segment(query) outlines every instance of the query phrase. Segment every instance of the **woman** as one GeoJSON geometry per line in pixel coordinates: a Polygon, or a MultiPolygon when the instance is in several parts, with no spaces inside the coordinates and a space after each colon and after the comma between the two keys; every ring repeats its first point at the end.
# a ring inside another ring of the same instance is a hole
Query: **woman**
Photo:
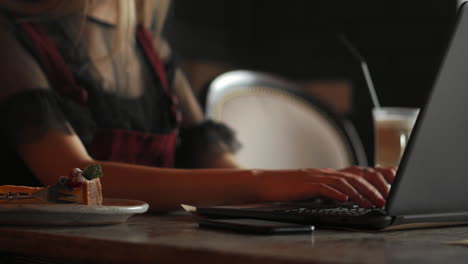
{"type": "Polygon", "coordinates": [[[102,180],[106,197],[146,200],[154,211],[165,211],[179,208],[180,203],[195,204],[211,204],[294,200],[320,195],[340,201],[351,200],[363,207],[383,206],[395,173],[393,169],[363,169],[354,167],[341,171],[326,169],[292,170],[247,170],[238,168],[232,156],[237,144],[230,130],[221,124],[204,121],[202,114],[181,71],[174,64],[170,49],[160,34],[169,1],[143,0],[36,0],[0,0],[0,55],[3,59],[0,68],[0,110],[3,120],[1,156],[3,169],[17,173],[2,176],[1,184],[34,185],[53,185],[60,175],[65,175],[73,168],[96,163],[102,165],[105,176],[102,180]]]}

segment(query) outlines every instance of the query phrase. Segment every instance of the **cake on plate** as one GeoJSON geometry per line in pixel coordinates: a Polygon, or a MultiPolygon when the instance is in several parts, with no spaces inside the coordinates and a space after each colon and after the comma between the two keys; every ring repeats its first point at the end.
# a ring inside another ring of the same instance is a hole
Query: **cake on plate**
{"type": "Polygon", "coordinates": [[[0,186],[0,204],[31,204],[54,203],[71,203],[89,205],[102,205],[103,198],[102,193],[102,186],[100,180],[103,174],[100,166],[96,164],[93,164],[82,170],[78,168],[73,169],[69,175],[60,177],[54,186],[44,187],[34,187],[24,186],[6,185],[0,186]]]}

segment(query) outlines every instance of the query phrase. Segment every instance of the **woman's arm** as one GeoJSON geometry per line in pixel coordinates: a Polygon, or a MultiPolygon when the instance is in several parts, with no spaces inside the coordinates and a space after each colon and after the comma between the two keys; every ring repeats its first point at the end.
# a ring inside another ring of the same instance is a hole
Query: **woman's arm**
{"type": "Polygon", "coordinates": [[[81,168],[94,163],[101,164],[105,175],[102,179],[104,197],[111,197],[143,200],[149,203],[153,211],[165,211],[177,209],[182,202],[195,205],[222,204],[268,201],[282,201],[308,198],[319,195],[342,201],[350,199],[362,206],[367,207],[374,205],[383,206],[385,201],[379,191],[371,185],[362,177],[352,174],[339,172],[331,170],[280,170],[274,171],[226,169],[201,169],[195,170],[169,169],[95,160],[90,157],[76,135],[51,130],[40,139],[33,143],[20,145],[19,152],[24,161],[43,184],[54,185],[59,176],[67,175],[71,169],[77,167],[81,168]]]}
{"type": "Polygon", "coordinates": [[[94,160],[90,157],[78,137],[73,134],[69,135],[59,131],[50,131],[34,143],[20,145],[19,152],[26,164],[44,185],[51,185],[55,184],[59,176],[69,174],[72,168],[78,167],[83,168],[91,164],[101,164],[105,175],[102,179],[104,196],[131,199],[137,199],[147,201],[154,210],[166,211],[176,209],[182,202],[196,204],[205,204],[212,203],[252,201],[255,195],[256,179],[249,171],[235,170],[191,170],[169,169],[94,160]]]}

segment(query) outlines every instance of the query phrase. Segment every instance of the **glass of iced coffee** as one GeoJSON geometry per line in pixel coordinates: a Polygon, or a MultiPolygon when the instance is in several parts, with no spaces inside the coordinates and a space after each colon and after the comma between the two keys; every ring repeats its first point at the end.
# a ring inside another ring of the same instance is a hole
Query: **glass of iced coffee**
{"type": "Polygon", "coordinates": [[[399,163],[409,138],[419,112],[419,108],[391,107],[381,107],[373,109],[373,114],[375,133],[375,166],[380,167],[389,167],[398,166],[399,163]]]}

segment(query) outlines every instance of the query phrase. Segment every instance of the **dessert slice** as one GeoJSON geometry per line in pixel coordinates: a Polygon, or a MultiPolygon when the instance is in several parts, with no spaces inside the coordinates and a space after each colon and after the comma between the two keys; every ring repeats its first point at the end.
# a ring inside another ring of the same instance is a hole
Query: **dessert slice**
{"type": "Polygon", "coordinates": [[[102,188],[100,180],[102,176],[102,171],[100,165],[91,165],[82,171],[77,168],[73,169],[69,176],[62,176],[54,186],[48,187],[35,187],[6,185],[0,186],[0,204],[33,204],[56,203],[72,203],[90,205],[102,205],[103,198],[102,195],[102,188]]]}
{"type": "Polygon", "coordinates": [[[60,190],[59,196],[62,201],[66,201],[89,205],[102,205],[103,198],[102,193],[102,186],[100,181],[100,177],[102,177],[102,171],[100,165],[89,165],[83,172],[78,168],[73,169],[72,173],[67,177],[62,176],[59,180],[59,184],[70,189],[67,189],[60,190]],[[68,197],[63,197],[62,194],[71,195],[68,197]]]}

